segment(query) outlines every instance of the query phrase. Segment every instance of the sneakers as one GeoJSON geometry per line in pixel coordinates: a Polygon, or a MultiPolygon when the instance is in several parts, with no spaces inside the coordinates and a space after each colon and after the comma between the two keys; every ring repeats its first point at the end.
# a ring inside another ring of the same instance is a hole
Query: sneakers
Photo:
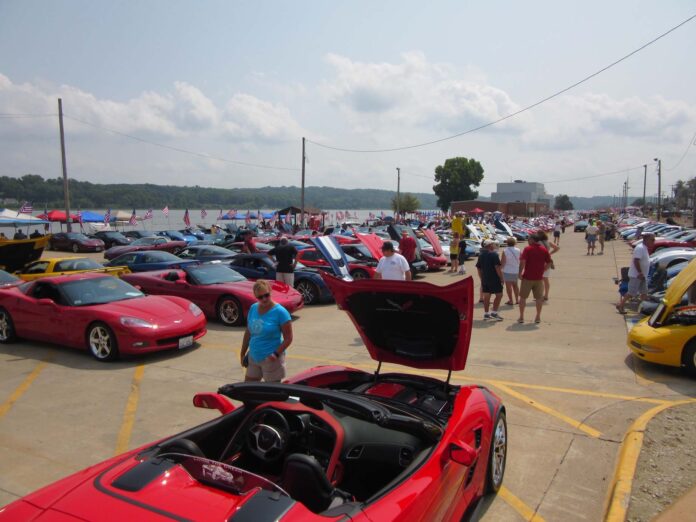
{"type": "Polygon", "coordinates": [[[462,275],[466,274],[466,270],[464,268],[460,268],[458,272],[461,276],[462,275]]]}
{"type": "Polygon", "coordinates": [[[490,314],[490,318],[496,321],[503,321],[503,318],[496,312],[491,312],[490,314]]]}
{"type": "Polygon", "coordinates": [[[492,317],[490,313],[484,313],[484,320],[491,319],[492,317]]]}

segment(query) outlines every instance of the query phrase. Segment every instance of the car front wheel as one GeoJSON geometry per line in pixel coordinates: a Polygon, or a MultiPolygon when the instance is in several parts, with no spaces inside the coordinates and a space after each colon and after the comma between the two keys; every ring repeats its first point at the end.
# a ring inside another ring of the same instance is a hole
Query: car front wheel
{"type": "Polygon", "coordinates": [[[13,322],[9,312],[3,308],[0,308],[0,343],[4,343],[3,344],[12,342],[15,338],[15,334],[13,322]]]}
{"type": "Polygon", "coordinates": [[[117,359],[119,355],[117,341],[115,335],[108,326],[102,323],[94,323],[89,328],[87,334],[87,341],[88,347],[92,355],[98,360],[103,362],[117,359]]]}
{"type": "Polygon", "coordinates": [[[491,493],[497,493],[502,485],[506,465],[507,447],[507,432],[506,417],[504,412],[500,411],[496,419],[493,429],[486,480],[485,489],[486,494],[491,493]]]}
{"type": "Polygon", "coordinates": [[[319,293],[317,287],[309,281],[303,280],[297,283],[295,287],[297,291],[301,293],[303,297],[304,303],[308,305],[317,303],[319,298],[319,293]]]}
{"type": "Polygon", "coordinates": [[[682,354],[682,362],[686,369],[692,376],[696,376],[696,339],[692,339],[685,347],[682,354]]]}
{"type": "Polygon", "coordinates": [[[226,326],[240,326],[243,321],[243,314],[241,306],[237,299],[231,296],[223,296],[219,301],[217,307],[217,315],[220,321],[226,326]]]}
{"type": "Polygon", "coordinates": [[[73,244],[72,249],[72,250],[74,253],[78,253],[79,251],[79,246],[77,244],[73,244]]]}

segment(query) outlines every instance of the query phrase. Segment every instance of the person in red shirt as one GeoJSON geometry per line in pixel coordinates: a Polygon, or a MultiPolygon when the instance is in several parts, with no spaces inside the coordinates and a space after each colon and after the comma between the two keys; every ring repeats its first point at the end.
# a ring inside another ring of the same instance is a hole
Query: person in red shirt
{"type": "Polygon", "coordinates": [[[408,234],[407,230],[402,229],[401,234],[401,238],[399,242],[399,250],[401,255],[406,259],[408,263],[411,268],[411,273],[414,274],[413,267],[413,262],[415,261],[416,245],[415,239],[408,234]]]}
{"type": "Polygon", "coordinates": [[[536,312],[535,323],[540,323],[544,292],[543,275],[552,263],[550,255],[548,251],[539,241],[536,235],[533,234],[528,237],[529,244],[523,251],[520,257],[519,275],[521,280],[519,305],[520,315],[517,323],[524,323],[524,313],[527,299],[532,292],[536,302],[536,312]]]}
{"type": "Polygon", "coordinates": [[[250,230],[244,233],[244,240],[242,250],[242,252],[251,254],[258,253],[258,248],[257,250],[253,236],[250,230]]]}

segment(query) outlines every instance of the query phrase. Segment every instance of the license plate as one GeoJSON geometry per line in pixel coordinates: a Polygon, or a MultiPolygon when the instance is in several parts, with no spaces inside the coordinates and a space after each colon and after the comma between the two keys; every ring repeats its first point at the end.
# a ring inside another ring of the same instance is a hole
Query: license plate
{"type": "Polygon", "coordinates": [[[178,346],[179,349],[183,349],[192,346],[193,342],[193,335],[188,335],[190,336],[184,337],[179,339],[178,346]]]}
{"type": "Polygon", "coordinates": [[[99,247],[97,247],[96,250],[98,252],[100,252],[102,249],[99,247]]]}

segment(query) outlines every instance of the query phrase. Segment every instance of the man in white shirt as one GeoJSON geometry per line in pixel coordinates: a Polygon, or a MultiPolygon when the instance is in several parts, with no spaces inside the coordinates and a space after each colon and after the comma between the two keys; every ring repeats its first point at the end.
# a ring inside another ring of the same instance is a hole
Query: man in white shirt
{"type": "Polygon", "coordinates": [[[647,277],[649,269],[649,250],[653,246],[655,239],[654,233],[642,233],[643,242],[635,247],[630,267],[628,273],[629,280],[628,287],[628,292],[622,297],[616,309],[622,314],[625,314],[624,306],[625,302],[629,299],[640,295],[642,300],[645,300],[647,296],[647,277]]]}
{"type": "Polygon", "coordinates": [[[395,253],[393,244],[387,240],[382,246],[383,257],[379,260],[375,275],[375,279],[395,280],[405,280],[410,281],[412,276],[408,262],[402,255],[395,253]]]}

